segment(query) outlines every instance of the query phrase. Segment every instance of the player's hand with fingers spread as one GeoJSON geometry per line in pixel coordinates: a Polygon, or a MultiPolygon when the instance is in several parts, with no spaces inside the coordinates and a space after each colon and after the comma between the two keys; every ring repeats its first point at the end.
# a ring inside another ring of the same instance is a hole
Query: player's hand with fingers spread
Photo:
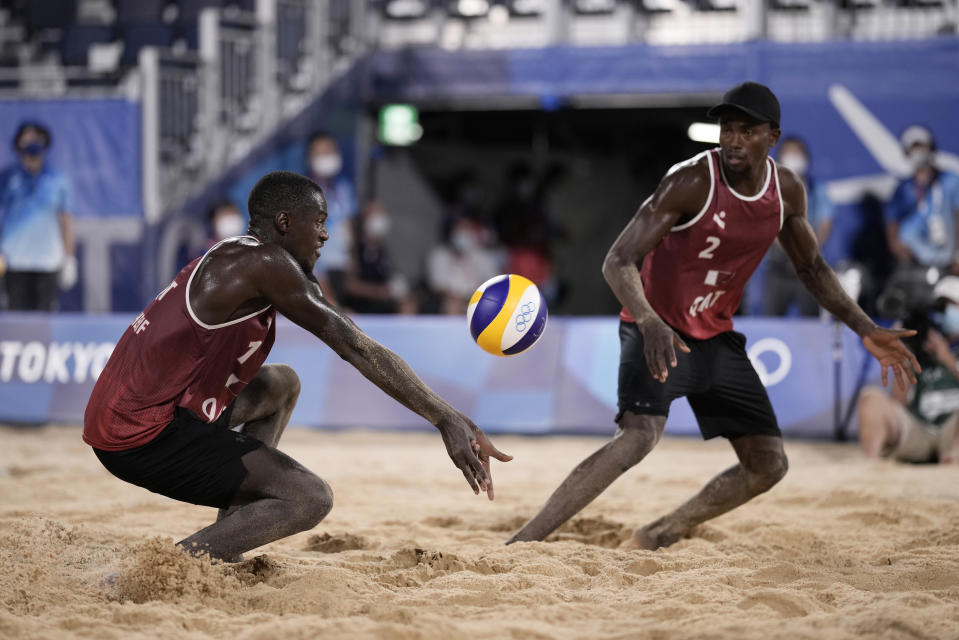
{"type": "Polygon", "coordinates": [[[479,458],[486,472],[488,482],[486,490],[489,500],[493,501],[494,497],[493,483],[490,465],[490,456],[502,462],[507,462],[513,459],[513,457],[500,451],[493,445],[484,432],[474,425],[474,433],[475,439],[473,443],[474,451],[479,458]]]}
{"type": "Polygon", "coordinates": [[[675,367],[678,363],[675,349],[677,348],[686,353],[690,352],[689,348],[674,330],[658,317],[651,316],[641,321],[637,320],[636,324],[643,336],[644,346],[644,353],[648,367],[652,376],[660,382],[665,382],[669,373],[669,367],[675,367]]]}
{"type": "Polygon", "coordinates": [[[512,457],[498,451],[489,441],[483,432],[464,415],[460,413],[454,413],[443,419],[437,426],[440,431],[449,456],[463,474],[476,495],[481,491],[488,493],[490,499],[493,499],[492,484],[489,468],[489,456],[491,455],[502,461],[509,461],[512,457]]]}
{"type": "Polygon", "coordinates": [[[906,338],[916,335],[916,330],[894,329],[886,329],[877,327],[864,335],[862,339],[864,345],[879,362],[881,367],[881,376],[883,387],[888,385],[888,369],[891,368],[900,388],[906,389],[909,383],[915,384],[917,381],[916,374],[922,370],[914,354],[901,342],[901,338],[906,338]]]}

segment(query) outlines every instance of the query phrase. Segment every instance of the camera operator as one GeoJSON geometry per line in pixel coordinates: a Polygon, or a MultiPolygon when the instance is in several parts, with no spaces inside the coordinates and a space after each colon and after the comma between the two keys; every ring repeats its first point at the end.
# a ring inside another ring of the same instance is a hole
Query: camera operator
{"type": "Polygon", "coordinates": [[[860,443],[867,456],[873,458],[888,457],[905,462],[923,463],[937,461],[941,464],[959,463],[959,361],[956,350],[949,343],[959,341],[959,276],[945,276],[932,289],[933,304],[926,304],[912,312],[910,320],[918,333],[907,346],[913,349],[922,367],[916,384],[904,391],[894,387],[889,396],[881,387],[866,387],[859,397],[859,431],[860,443]]]}

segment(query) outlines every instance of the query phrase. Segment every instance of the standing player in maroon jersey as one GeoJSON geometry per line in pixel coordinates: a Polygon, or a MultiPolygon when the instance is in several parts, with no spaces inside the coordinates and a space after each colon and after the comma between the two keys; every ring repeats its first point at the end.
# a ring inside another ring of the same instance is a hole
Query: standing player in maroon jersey
{"type": "Polygon", "coordinates": [[[327,208],[321,188],[307,178],[290,172],[273,172],[260,179],[248,199],[251,218],[248,235],[225,240],[186,266],[125,331],[94,388],[85,413],[83,437],[109,472],[126,481],[178,500],[220,508],[216,522],[177,543],[187,550],[233,561],[246,551],[315,526],[332,508],[332,491],[323,480],[276,448],[301,390],[297,374],[286,365],[263,365],[273,343],[277,311],[317,336],[385,392],[438,428],[449,455],[476,494],[481,489],[494,499],[488,459],[511,460],[495,448],[471,420],[433,393],[396,354],[366,336],[357,326],[328,303],[311,271],[329,234],[325,227],[327,208]]]}
{"type": "Polygon", "coordinates": [[[899,340],[916,332],[879,329],[844,291],[819,251],[815,235],[807,221],[805,190],[795,173],[778,165],[767,155],[779,138],[780,105],[773,93],[763,85],[747,81],[731,89],[708,114],[721,122],[720,146],[672,167],[613,244],[603,265],[604,276],[622,304],[618,429],[613,439],[575,468],[538,513],[509,542],[541,540],[592,501],[619,476],[646,456],[662,436],[671,401],[686,395],[705,438],[727,437],[740,462],[714,478],[697,494],[670,514],[634,531],[633,543],[648,550],[670,545],[699,524],[735,508],[775,485],[788,470],[781,434],[767,395],[745,352],[745,337],[733,330],[732,316],[738,308],[745,284],[777,236],[804,284],[821,305],[854,330],[881,364],[883,384],[890,366],[901,385],[914,380],[920,365],[899,340]]]}

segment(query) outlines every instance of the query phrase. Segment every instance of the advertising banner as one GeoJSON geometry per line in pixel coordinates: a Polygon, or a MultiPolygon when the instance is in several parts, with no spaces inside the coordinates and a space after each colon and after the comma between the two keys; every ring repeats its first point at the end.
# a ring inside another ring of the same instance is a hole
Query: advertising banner
{"type": "MultiPolygon", "coordinates": [[[[619,355],[618,320],[609,318],[553,318],[541,341],[525,354],[499,359],[480,350],[473,342],[462,318],[433,316],[407,317],[358,316],[355,321],[373,338],[398,353],[430,387],[489,431],[529,434],[571,433],[612,434],[615,429],[617,371],[619,355]]],[[[0,314],[0,421],[11,423],[82,422],[87,399],[116,342],[134,315],[82,316],[84,315],[0,314]]],[[[743,318],[736,328],[747,336],[747,351],[769,394],[786,436],[830,439],[834,432],[836,354],[841,354],[841,407],[846,409],[865,362],[869,381],[878,378],[878,366],[869,363],[856,336],[845,329],[838,336],[832,325],[813,320],[743,318]]],[[[268,361],[292,365],[301,379],[302,391],[290,424],[318,428],[427,429],[431,426],[378,389],[313,335],[280,317],[277,326],[277,340],[268,361]]],[[[698,435],[695,419],[685,400],[672,405],[666,433],[698,435]]]]}

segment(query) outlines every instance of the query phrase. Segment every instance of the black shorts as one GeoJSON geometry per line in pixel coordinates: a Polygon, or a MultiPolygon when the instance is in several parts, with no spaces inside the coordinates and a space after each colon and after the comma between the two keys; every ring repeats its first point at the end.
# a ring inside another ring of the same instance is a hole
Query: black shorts
{"type": "Polygon", "coordinates": [[[689,355],[676,348],[678,365],[670,369],[666,382],[661,383],[652,376],[645,360],[642,335],[634,323],[620,322],[621,354],[618,383],[618,422],[626,411],[639,414],[668,416],[669,406],[674,399],[686,396],[705,439],[721,436],[731,439],[744,435],[782,436],[766,391],[745,352],[746,337],[735,331],[725,332],[704,341],[680,335],[690,349],[689,355]]]}
{"type": "Polygon", "coordinates": [[[255,438],[230,429],[229,421],[232,410],[231,404],[214,423],[206,423],[189,410],[177,406],[174,418],[158,436],[143,446],[123,451],[105,451],[94,448],[95,454],[107,470],[120,479],[168,497],[193,504],[222,508],[229,507],[247,472],[241,460],[243,455],[260,447],[263,443],[255,438]]]}

